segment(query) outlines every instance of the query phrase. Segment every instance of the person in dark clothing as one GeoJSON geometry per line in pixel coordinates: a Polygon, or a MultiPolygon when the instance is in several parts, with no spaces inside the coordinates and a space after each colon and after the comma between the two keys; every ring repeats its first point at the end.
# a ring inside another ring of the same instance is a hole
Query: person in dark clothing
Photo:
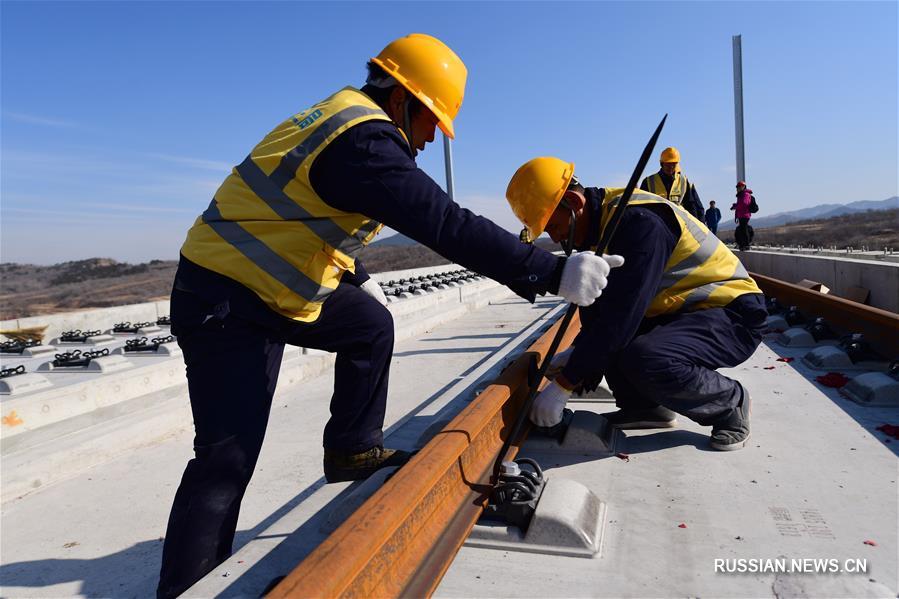
{"type": "Polygon", "coordinates": [[[711,232],[717,235],[718,225],[721,219],[721,215],[720,211],[716,206],[715,201],[710,201],[709,206],[705,213],[704,222],[711,232]]]}
{"type": "Polygon", "coordinates": [[[561,257],[519,242],[518,237],[454,203],[415,163],[415,155],[434,139],[436,126],[452,138],[453,122],[463,97],[467,71],[458,56],[433,36],[414,34],[394,41],[369,63],[369,79],[361,89],[348,87],[277,125],[224,180],[205,212],[194,223],[183,246],[171,298],[172,329],[183,351],[195,428],[194,458],[187,464],[169,516],[157,596],[177,597],[231,554],[240,505],[261,449],[285,343],[336,352],[334,391],[323,435],[325,480],[331,482],[363,479],[384,466],[401,466],[411,454],[383,447],[383,427],[394,338],[393,321],[379,286],[370,280],[356,255],[385,224],[433,249],[449,259],[500,282],[532,303],[538,294],[555,293],[579,305],[589,305],[600,295],[611,265],[603,258],[561,257]]]}
{"type": "MultiPolygon", "coordinates": [[[[675,426],[677,413],[712,427],[711,446],[719,450],[742,449],[749,437],[750,396],[743,384],[717,372],[718,368],[736,366],[750,357],[758,346],[767,314],[762,293],[732,252],[684,209],[652,194],[636,192],[631,199],[608,250],[624,257],[624,263],[600,299],[592,306],[579,308],[582,325],[573,347],[558,355],[551,365],[557,376],[536,398],[529,418],[538,426],[551,427],[561,420],[564,406],[575,389],[593,390],[605,375],[620,409],[606,417],[613,426],[624,429],[675,426]]],[[[544,229],[557,243],[570,238],[578,252],[594,250],[624,189],[585,188],[558,168],[541,171],[525,165],[513,178],[506,195],[516,214],[521,213],[522,190],[542,187],[535,179],[564,180],[568,186],[561,196],[544,196],[542,210],[553,209],[544,229]]],[[[534,161],[558,160],[540,157],[534,161]]]]}
{"type": "Polygon", "coordinates": [[[704,220],[705,210],[695,187],[680,170],[680,153],[675,147],[664,149],[660,157],[660,170],[656,173],[645,178],[641,184],[641,189],[660,196],[682,207],[702,222],[704,220]]]}

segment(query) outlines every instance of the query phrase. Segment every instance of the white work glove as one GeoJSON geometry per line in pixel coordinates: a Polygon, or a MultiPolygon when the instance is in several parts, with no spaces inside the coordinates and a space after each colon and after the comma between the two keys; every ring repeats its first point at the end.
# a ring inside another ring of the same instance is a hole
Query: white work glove
{"type": "Polygon", "coordinates": [[[562,420],[564,408],[568,401],[572,392],[565,389],[553,381],[538,394],[535,399],[530,412],[530,419],[535,425],[543,427],[551,427],[557,424],[562,420]]]}
{"type": "Polygon", "coordinates": [[[370,278],[361,285],[359,288],[371,296],[381,304],[386,306],[388,302],[387,299],[380,286],[377,282],[370,278]]]}
{"type": "Polygon", "coordinates": [[[624,257],[617,255],[604,255],[600,257],[590,252],[576,253],[568,258],[563,268],[559,289],[559,295],[571,303],[581,306],[589,306],[601,295],[602,291],[607,285],[607,278],[612,268],[619,267],[624,264],[624,257]]]}
{"type": "Polygon", "coordinates": [[[545,375],[549,379],[553,379],[560,374],[561,370],[566,366],[574,349],[574,345],[567,349],[556,354],[553,358],[545,375]]]}

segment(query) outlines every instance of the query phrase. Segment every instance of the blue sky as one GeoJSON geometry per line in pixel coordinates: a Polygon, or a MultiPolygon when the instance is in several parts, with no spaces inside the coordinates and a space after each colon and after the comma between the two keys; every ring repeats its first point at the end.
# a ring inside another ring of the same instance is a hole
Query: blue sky
{"type": "MultiPolygon", "coordinates": [[[[0,261],[42,263],[101,256],[122,260],[175,259],[188,227],[206,206],[226,173],[277,123],[344,86],[362,84],[365,62],[393,38],[416,31],[441,37],[469,67],[468,89],[456,126],[454,150],[457,202],[517,232],[519,228],[502,196],[516,167],[536,155],[555,155],[576,162],[578,176],[589,186],[623,186],[653,128],[666,111],[670,116],[657,150],[672,144],[682,151],[682,166],[704,200],[730,205],[735,177],[731,35],[743,35],[747,178],[761,205],[761,216],[818,204],[882,199],[897,194],[897,2],[70,2],[0,2],[2,86],[0,96],[0,261]]],[[[439,139],[420,156],[420,165],[443,185],[443,155],[439,139]]]]}

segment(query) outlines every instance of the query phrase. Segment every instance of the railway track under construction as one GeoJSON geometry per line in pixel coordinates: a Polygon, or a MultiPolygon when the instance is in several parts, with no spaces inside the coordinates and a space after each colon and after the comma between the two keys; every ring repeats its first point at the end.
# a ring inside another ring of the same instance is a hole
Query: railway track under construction
{"type": "MultiPolygon", "coordinates": [[[[427,443],[410,462],[396,473],[302,562],[267,592],[270,597],[431,597],[491,498],[491,470],[533,380],[534,360],[542,360],[561,322],[557,323],[511,363],[496,380],[427,443]]],[[[823,317],[831,332],[841,335],[861,333],[869,347],[892,360],[899,356],[899,315],[761,275],[752,274],[768,298],[775,298],[782,306],[796,308],[808,323],[823,317]]],[[[562,340],[559,351],[568,348],[580,327],[576,318],[562,340]]],[[[519,439],[511,440],[513,456],[527,435],[527,427],[519,439]]]]}
{"type": "MultiPolygon", "coordinates": [[[[899,410],[889,407],[889,361],[899,355],[897,313],[873,308],[760,275],[754,275],[772,302],[769,333],[747,363],[723,373],[746,381],[754,397],[752,445],[739,452],[708,452],[708,430],[682,418],[677,428],[649,431],[609,431],[601,415],[615,408],[608,388],[568,402],[573,414],[568,429],[553,439],[536,430],[522,431],[506,458],[536,462],[545,474],[535,511],[512,525],[482,518],[493,490],[491,470],[532,382],[534,361],[543,359],[565,307],[555,298],[540,298],[532,306],[489,281],[423,269],[384,276],[388,289],[397,332],[385,434],[390,446],[420,450],[411,462],[395,473],[380,472],[365,482],[326,484],[321,476],[320,435],[332,389],[329,356],[295,349],[284,361],[265,446],[242,507],[234,553],[196,585],[185,596],[415,597],[650,596],[895,596],[899,586],[896,467],[899,445],[880,429],[899,424],[899,410]],[[751,576],[716,572],[715,559],[780,557],[867,560],[865,574],[820,577],[760,572],[751,576]],[[840,390],[817,382],[833,369],[853,379],[840,390]],[[879,377],[881,385],[860,386],[852,400],[846,392],[860,380],[879,377]],[[840,343],[853,332],[848,349],[859,362],[852,364],[840,343]],[[821,354],[822,364],[807,366],[807,354],[821,354]]],[[[31,391],[19,382],[26,374],[2,379],[18,393],[3,396],[3,525],[0,594],[7,597],[146,596],[154,591],[167,510],[192,439],[189,405],[179,370],[184,367],[174,345],[168,355],[123,355],[129,366],[104,372],[62,373],[38,369],[50,357],[35,346],[4,358],[4,369],[20,363],[51,386],[31,391]]],[[[873,302],[889,301],[898,266],[848,262],[833,266],[849,283],[802,271],[782,278],[817,277],[841,291],[852,285],[867,285],[873,302]]],[[[161,303],[147,316],[141,306],[122,307],[96,322],[49,321],[50,329],[100,329],[121,321],[148,321],[168,313],[161,303]]],[[[564,350],[578,332],[577,320],[561,343],[564,350]]],[[[120,333],[108,341],[110,349],[127,341],[120,333]]],[[[747,261],[769,259],[763,252],[750,252],[747,261]]]]}

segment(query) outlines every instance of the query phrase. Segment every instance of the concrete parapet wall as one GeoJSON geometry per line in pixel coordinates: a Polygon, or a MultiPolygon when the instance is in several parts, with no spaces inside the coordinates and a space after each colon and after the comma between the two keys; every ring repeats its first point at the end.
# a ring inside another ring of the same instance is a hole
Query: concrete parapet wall
{"type": "Polygon", "coordinates": [[[862,287],[871,291],[869,305],[893,312],[899,312],[899,264],[878,261],[849,259],[758,251],[736,253],[748,270],[795,284],[805,278],[825,284],[833,295],[845,296],[851,287],[862,287]]]}
{"type": "MultiPolygon", "coordinates": [[[[85,330],[106,330],[121,322],[138,322],[155,321],[160,317],[170,315],[169,300],[159,301],[105,308],[99,308],[0,321],[0,330],[8,330],[33,327],[48,326],[43,339],[46,344],[52,339],[60,336],[62,332],[76,329],[85,330]]],[[[446,264],[446,265],[371,274],[371,278],[378,282],[428,275],[450,271],[463,270],[458,264],[446,264]]]]}

